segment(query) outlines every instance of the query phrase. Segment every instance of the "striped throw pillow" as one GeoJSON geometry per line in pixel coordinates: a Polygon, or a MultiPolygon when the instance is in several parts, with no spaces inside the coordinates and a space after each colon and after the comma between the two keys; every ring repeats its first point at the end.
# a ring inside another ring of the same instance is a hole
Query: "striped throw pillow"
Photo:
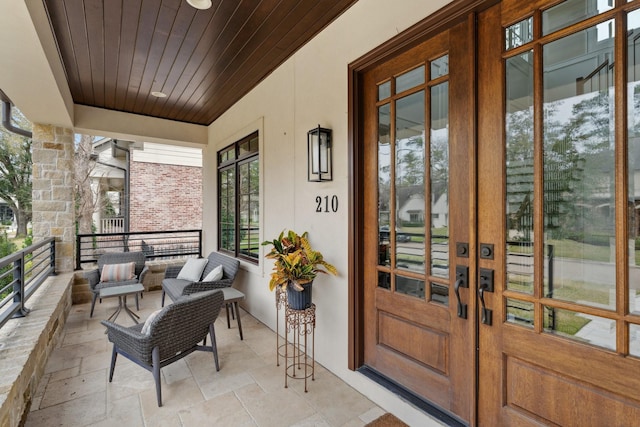
{"type": "Polygon", "coordinates": [[[130,263],[114,264],[108,264],[104,265],[102,270],[101,277],[101,282],[111,282],[124,281],[131,280],[135,278],[135,262],[128,262],[130,263]]]}

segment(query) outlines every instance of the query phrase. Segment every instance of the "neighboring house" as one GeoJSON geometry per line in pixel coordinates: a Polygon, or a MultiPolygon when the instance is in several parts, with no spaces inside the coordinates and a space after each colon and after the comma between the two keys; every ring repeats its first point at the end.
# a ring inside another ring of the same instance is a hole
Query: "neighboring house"
{"type": "Polygon", "coordinates": [[[96,166],[92,171],[92,188],[100,200],[99,207],[94,214],[94,222],[99,233],[197,229],[202,228],[202,162],[201,149],[197,148],[164,145],[150,142],[141,143],[104,138],[95,142],[93,148],[96,155],[96,166]]]}
{"type": "MultiPolygon", "coordinates": [[[[403,188],[397,192],[398,200],[397,199],[398,211],[397,220],[400,225],[407,224],[413,227],[419,226],[423,227],[425,222],[425,205],[424,186],[418,185],[403,188]]],[[[431,228],[437,228],[448,227],[448,219],[449,215],[448,204],[448,196],[442,185],[435,186],[432,196],[431,213],[431,228]]]]}

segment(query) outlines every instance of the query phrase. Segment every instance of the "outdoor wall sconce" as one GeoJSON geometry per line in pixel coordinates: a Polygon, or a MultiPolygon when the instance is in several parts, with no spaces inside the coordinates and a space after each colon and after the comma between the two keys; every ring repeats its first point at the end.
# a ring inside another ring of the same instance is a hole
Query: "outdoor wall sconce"
{"type": "Polygon", "coordinates": [[[331,137],[332,131],[329,129],[321,128],[319,124],[318,127],[311,130],[307,133],[308,143],[308,181],[313,182],[332,181],[332,158],[331,137]]]}

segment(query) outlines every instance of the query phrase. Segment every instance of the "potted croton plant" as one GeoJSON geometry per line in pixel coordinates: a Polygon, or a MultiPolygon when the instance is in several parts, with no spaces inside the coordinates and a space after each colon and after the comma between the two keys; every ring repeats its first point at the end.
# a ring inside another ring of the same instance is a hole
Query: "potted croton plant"
{"type": "Polygon", "coordinates": [[[307,231],[299,235],[290,229],[286,234],[283,230],[276,239],[271,241],[267,240],[261,245],[273,245],[272,250],[264,256],[275,261],[269,285],[271,291],[277,288],[287,292],[287,301],[290,308],[298,310],[306,309],[311,306],[312,284],[318,274],[329,274],[337,275],[337,269],[331,264],[325,261],[321,253],[312,249],[309,243],[307,231]]]}

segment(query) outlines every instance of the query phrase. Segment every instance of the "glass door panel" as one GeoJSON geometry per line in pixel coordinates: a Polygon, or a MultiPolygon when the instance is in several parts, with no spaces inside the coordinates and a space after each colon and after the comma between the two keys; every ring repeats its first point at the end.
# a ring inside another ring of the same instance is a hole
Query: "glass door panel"
{"type": "Polygon", "coordinates": [[[534,157],[533,122],[533,51],[529,51],[507,59],[505,64],[506,70],[506,176],[506,239],[506,255],[507,289],[532,295],[534,279],[533,246],[534,157]]]}
{"type": "Polygon", "coordinates": [[[546,35],[575,23],[579,22],[591,17],[607,11],[613,9],[613,0],[567,0],[542,12],[542,16],[543,34],[546,35]]]}
{"type": "Polygon", "coordinates": [[[544,241],[546,254],[545,271],[545,294],[550,298],[616,310],[615,277],[615,188],[614,81],[614,36],[608,29],[613,26],[613,21],[607,21],[604,26],[599,24],[550,43],[543,47],[543,76],[544,96],[543,113],[544,241]]]}
{"type": "Polygon", "coordinates": [[[448,82],[444,82],[431,88],[431,116],[430,139],[430,163],[431,227],[430,241],[431,251],[431,261],[430,271],[431,275],[445,279],[449,279],[449,135],[448,131],[449,127],[448,82]]]}
{"type": "MultiPolygon", "coordinates": [[[[627,49],[628,54],[627,59],[628,63],[627,72],[627,105],[628,111],[627,115],[628,173],[628,197],[627,201],[628,223],[628,236],[627,240],[629,247],[629,311],[636,314],[640,314],[640,9],[628,14],[627,49]]],[[[636,332],[636,327],[632,327],[632,331],[636,332]]],[[[633,338],[636,335],[629,333],[633,338]]]]}
{"type": "MultiPolygon", "coordinates": [[[[378,212],[379,236],[378,264],[382,266],[390,266],[390,220],[389,216],[390,210],[391,174],[391,151],[390,136],[391,117],[390,104],[388,103],[378,107],[378,212]]],[[[381,282],[383,287],[390,287],[389,280],[381,282]]]]}
{"type": "Polygon", "coordinates": [[[425,251],[424,238],[419,236],[424,236],[425,184],[425,98],[424,90],[396,100],[395,159],[395,231],[396,267],[420,273],[425,273],[425,251]],[[418,238],[414,240],[416,233],[418,238]]]}

